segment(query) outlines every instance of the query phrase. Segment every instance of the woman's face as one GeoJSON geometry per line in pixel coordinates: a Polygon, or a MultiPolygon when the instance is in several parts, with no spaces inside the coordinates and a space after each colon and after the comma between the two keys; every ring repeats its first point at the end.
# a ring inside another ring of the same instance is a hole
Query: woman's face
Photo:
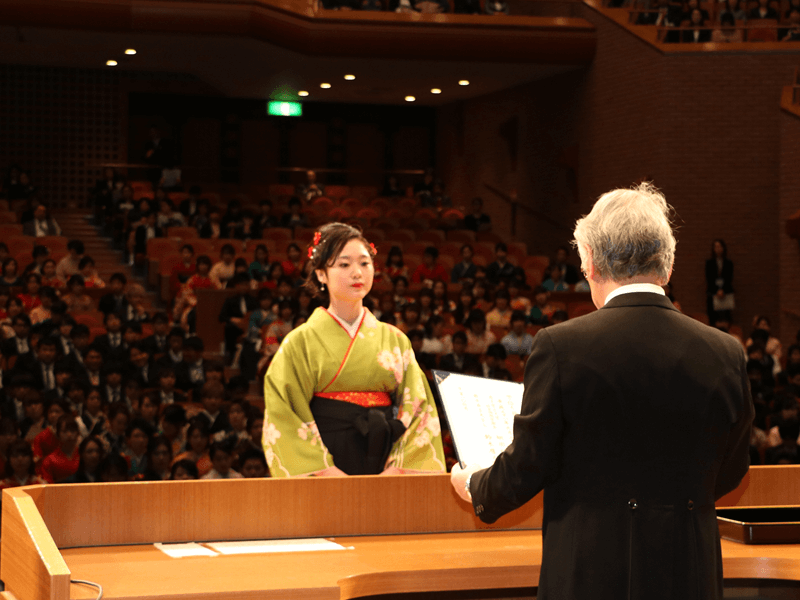
{"type": "Polygon", "coordinates": [[[49,425],[54,426],[57,422],[60,417],[64,415],[64,412],[60,405],[56,404],[52,404],[48,410],[47,415],[47,421],[49,425]]]}
{"type": "Polygon", "coordinates": [[[263,419],[256,419],[252,423],[248,433],[249,433],[251,439],[256,442],[260,444],[263,433],[263,419]]]}
{"type": "Polygon", "coordinates": [[[263,263],[267,262],[267,256],[266,252],[262,249],[257,249],[255,253],[255,258],[256,262],[263,263]]]}
{"type": "Polygon", "coordinates": [[[433,288],[433,293],[436,298],[442,298],[445,294],[445,288],[444,283],[440,281],[435,281],[433,288]]]}
{"type": "Polygon", "coordinates": [[[16,475],[21,476],[28,475],[32,461],[32,457],[24,454],[16,454],[9,459],[11,467],[16,475]]]}
{"type": "Polygon", "coordinates": [[[96,414],[100,409],[102,404],[101,399],[100,393],[96,390],[92,390],[86,399],[85,406],[86,410],[91,414],[96,414]]]}
{"type": "Polygon", "coordinates": [[[16,277],[17,269],[17,264],[14,259],[10,259],[5,265],[3,269],[4,275],[8,278],[16,277]]]}
{"type": "Polygon", "coordinates": [[[756,328],[764,330],[768,332],[770,331],[770,326],[769,322],[765,319],[760,319],[757,323],[756,328]]]}
{"type": "Polygon", "coordinates": [[[177,467],[174,476],[173,480],[191,480],[195,478],[187,471],[181,467],[177,467]]]}
{"type": "Polygon", "coordinates": [[[7,304],[7,317],[12,318],[22,313],[22,305],[17,301],[12,301],[7,304]]]}
{"type": "Polygon", "coordinates": [[[719,241],[715,241],[713,245],[714,252],[715,256],[720,257],[722,257],[724,250],[723,246],[719,241]]]}
{"type": "Polygon", "coordinates": [[[505,298],[500,297],[496,299],[496,306],[498,310],[503,311],[507,309],[508,307],[508,300],[505,298]]]}
{"type": "Polygon", "coordinates": [[[291,262],[295,262],[299,261],[300,257],[300,253],[299,249],[293,246],[291,246],[290,248],[289,246],[287,253],[288,253],[288,257],[291,262]]]}
{"type": "Polygon", "coordinates": [[[327,286],[332,301],[349,302],[359,302],[371,291],[374,275],[374,267],[371,255],[362,241],[358,239],[352,239],[344,247],[331,266],[316,271],[318,279],[327,286]]]}
{"type": "Polygon", "coordinates": [[[29,294],[34,295],[38,294],[40,287],[37,277],[32,277],[28,279],[27,288],[29,294]]]}
{"type": "Polygon", "coordinates": [[[152,470],[157,473],[162,473],[169,470],[170,463],[170,456],[171,458],[170,450],[165,444],[159,444],[150,455],[152,470]]]}
{"type": "Polygon", "coordinates": [[[110,421],[110,428],[112,433],[117,436],[122,436],[127,428],[128,422],[128,418],[124,413],[119,413],[110,421]]]}
{"type": "Polygon", "coordinates": [[[131,434],[130,438],[128,440],[128,444],[130,448],[135,454],[140,455],[144,454],[146,452],[149,439],[146,433],[140,429],[134,429],[131,434]]]}
{"type": "Polygon", "coordinates": [[[94,442],[90,442],[85,447],[81,457],[86,471],[91,472],[98,468],[101,458],[101,450],[98,444],[94,442]]]}
{"type": "Polygon", "coordinates": [[[73,447],[77,443],[78,439],[78,431],[74,429],[67,429],[65,428],[58,432],[58,438],[60,442],[63,447],[73,447]]]}
{"type": "Polygon", "coordinates": [[[192,433],[189,438],[189,444],[192,450],[196,453],[201,454],[205,452],[208,444],[208,439],[199,429],[195,429],[192,433]]]}
{"type": "Polygon", "coordinates": [[[55,263],[49,260],[43,264],[42,269],[43,275],[51,279],[55,274],[55,263]]]}
{"type": "Polygon", "coordinates": [[[238,431],[242,430],[246,428],[246,416],[242,407],[237,404],[232,404],[229,410],[228,415],[229,421],[232,427],[238,431]]]}

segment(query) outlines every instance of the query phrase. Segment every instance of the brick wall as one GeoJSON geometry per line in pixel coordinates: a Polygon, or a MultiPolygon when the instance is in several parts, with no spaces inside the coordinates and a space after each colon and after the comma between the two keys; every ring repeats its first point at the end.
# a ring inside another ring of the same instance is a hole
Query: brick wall
{"type": "Polygon", "coordinates": [[[607,190],[650,177],[676,209],[679,242],[673,279],[676,295],[687,313],[705,312],[704,264],[713,237],[725,238],[734,264],[738,323],[748,332],[753,314],[766,313],[777,324],[780,314],[780,263],[791,258],[781,253],[782,227],[779,221],[779,173],[782,120],[779,105],[781,88],[791,82],[798,55],[774,53],[665,55],[585,5],[582,14],[597,26],[597,54],[591,66],[440,110],[439,163],[456,196],[484,195],[500,231],[509,232],[505,204],[484,190],[484,182],[518,191],[521,202],[555,220],[558,226],[527,214],[517,223],[518,238],[527,242],[531,251],[550,254],[557,244],[567,242],[575,218],[588,211],[596,198],[607,190]],[[516,172],[509,167],[507,147],[498,125],[516,115],[519,119],[520,154],[516,172]],[[572,146],[578,193],[573,194],[562,158],[572,146]],[[450,130],[455,114],[462,114],[463,148],[450,130]]]}

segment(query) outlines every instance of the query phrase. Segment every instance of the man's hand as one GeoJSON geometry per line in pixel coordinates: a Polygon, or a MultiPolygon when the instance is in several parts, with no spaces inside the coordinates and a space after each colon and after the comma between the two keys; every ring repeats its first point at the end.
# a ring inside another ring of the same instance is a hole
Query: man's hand
{"type": "Polygon", "coordinates": [[[459,497],[463,500],[470,503],[472,502],[471,496],[467,492],[465,488],[466,481],[471,474],[480,470],[480,467],[474,466],[468,466],[463,468],[458,464],[453,466],[451,473],[451,483],[459,497]]]}

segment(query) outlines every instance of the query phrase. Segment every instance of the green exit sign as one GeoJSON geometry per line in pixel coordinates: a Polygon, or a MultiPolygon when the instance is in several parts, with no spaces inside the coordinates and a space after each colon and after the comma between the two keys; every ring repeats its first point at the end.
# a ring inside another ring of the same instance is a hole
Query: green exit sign
{"type": "Polygon", "coordinates": [[[297,102],[273,101],[268,101],[267,112],[269,115],[282,116],[302,116],[302,107],[301,103],[297,102]]]}

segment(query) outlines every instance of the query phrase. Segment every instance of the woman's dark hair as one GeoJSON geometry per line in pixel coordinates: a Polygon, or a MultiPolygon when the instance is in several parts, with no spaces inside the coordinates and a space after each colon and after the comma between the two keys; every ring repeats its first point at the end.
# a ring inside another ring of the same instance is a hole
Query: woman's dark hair
{"type": "Polygon", "coordinates": [[[262,251],[266,254],[268,260],[269,256],[269,251],[266,245],[262,244],[258,244],[255,249],[255,253],[259,253],[257,252],[262,251]]]}
{"type": "Polygon", "coordinates": [[[78,425],[74,418],[71,414],[67,413],[58,418],[56,429],[56,434],[58,435],[64,431],[73,431],[79,433],[78,425]]]}
{"type": "MultiPolygon", "coordinates": [[[[27,274],[24,279],[26,286],[31,279],[35,279],[38,284],[41,285],[41,277],[38,273],[32,272],[28,274],[27,274]]],[[[41,291],[40,289],[40,295],[41,293],[42,289],[41,291]]]]}
{"type": "Polygon", "coordinates": [[[98,478],[105,481],[105,476],[113,473],[118,474],[122,481],[127,480],[128,464],[124,457],[120,454],[116,452],[111,452],[101,460],[101,461],[97,471],[98,478]]]}
{"type": "MultiPolygon", "coordinates": [[[[735,20],[732,12],[727,12],[723,12],[720,18],[720,22],[723,26],[727,25],[731,27],[735,26],[735,20]]],[[[732,9],[728,8],[729,11],[732,9]]]]}
{"type": "Polygon", "coordinates": [[[210,270],[212,263],[208,256],[204,254],[199,256],[196,261],[196,265],[199,267],[202,263],[209,267],[210,270]]]}
{"type": "Polygon", "coordinates": [[[234,248],[233,245],[229,244],[225,244],[221,247],[220,254],[221,257],[224,254],[232,254],[235,256],[236,253],[234,248]]]}
{"type": "Polygon", "coordinates": [[[318,243],[310,246],[309,259],[312,268],[304,285],[312,296],[322,298],[325,302],[329,301],[327,288],[322,291],[320,282],[316,274],[317,269],[325,270],[332,265],[347,243],[354,239],[361,240],[374,260],[375,255],[373,248],[364,236],[361,230],[348,224],[335,222],[321,226],[315,234],[314,239],[319,239],[318,243]]]}
{"type": "MultiPolygon", "coordinates": [[[[78,451],[79,461],[78,473],[83,473],[86,471],[84,463],[83,455],[87,446],[92,443],[96,444],[100,451],[100,463],[103,460],[105,451],[102,443],[98,437],[94,436],[89,436],[80,443],[78,451]]],[[[99,469],[99,463],[98,465],[98,471],[99,469]]]]}
{"type": "Polygon", "coordinates": [[[466,326],[469,327],[476,323],[483,323],[485,326],[486,320],[485,315],[483,311],[479,309],[472,309],[469,314],[468,318],[466,322],[466,326]]]}
{"type": "Polygon", "coordinates": [[[147,465],[152,464],[150,457],[157,449],[163,446],[168,449],[170,457],[170,462],[172,461],[173,453],[171,442],[162,434],[152,437],[149,441],[147,452],[147,465]]]}
{"type": "Polygon", "coordinates": [[[182,469],[192,476],[193,479],[199,479],[199,472],[195,462],[188,459],[183,459],[178,461],[173,464],[171,469],[170,480],[175,480],[175,476],[178,469],[180,468],[182,469]]]}
{"type": "Polygon", "coordinates": [[[7,459],[5,467],[5,473],[6,477],[14,477],[14,472],[11,465],[11,458],[15,456],[28,456],[31,460],[29,467],[29,475],[35,475],[35,468],[33,451],[30,443],[25,440],[15,440],[9,447],[7,451],[7,459]]]}
{"type": "Polygon", "coordinates": [[[195,417],[190,420],[190,424],[186,433],[187,447],[190,447],[189,441],[192,435],[195,431],[199,431],[207,440],[210,437],[209,426],[207,422],[204,418],[199,418],[195,417]]]}
{"type": "Polygon", "coordinates": [[[433,338],[433,331],[436,326],[443,323],[443,318],[439,315],[432,315],[425,324],[425,336],[428,340],[433,338]]]}
{"type": "Polygon", "coordinates": [[[79,285],[85,288],[85,282],[84,278],[80,275],[72,275],[69,279],[67,283],[67,287],[71,288],[75,285],[79,285]]]}
{"type": "Polygon", "coordinates": [[[19,275],[18,274],[18,265],[17,261],[13,258],[9,257],[4,260],[2,264],[2,272],[3,276],[5,276],[9,265],[13,263],[15,267],[15,276],[19,275]]]}
{"type": "Polygon", "coordinates": [[[714,251],[714,247],[717,242],[719,242],[723,249],[722,257],[723,259],[727,258],[727,246],[724,240],[720,238],[713,240],[711,246],[711,258],[716,260],[716,255],[714,251]]]}
{"type": "Polygon", "coordinates": [[[437,248],[433,246],[427,246],[422,254],[430,256],[435,260],[439,257],[439,252],[437,248]]]}
{"type": "Polygon", "coordinates": [[[403,253],[399,246],[393,245],[390,249],[387,256],[386,263],[387,268],[392,265],[392,260],[395,256],[399,256],[399,266],[402,267],[404,266],[403,253]]]}
{"type": "Polygon", "coordinates": [[[420,302],[423,297],[427,297],[431,299],[431,304],[433,303],[434,295],[432,289],[425,287],[421,289],[420,290],[418,294],[418,302],[419,300],[420,302]]]}
{"type": "Polygon", "coordinates": [[[89,255],[85,255],[79,262],[78,268],[81,270],[87,266],[92,265],[90,266],[95,266],[95,262],[93,258],[89,255]]]}
{"type": "Polygon", "coordinates": [[[194,249],[192,245],[190,244],[185,244],[181,247],[181,251],[186,250],[187,250],[192,254],[194,254],[194,249]]]}
{"type": "Polygon", "coordinates": [[[510,295],[507,290],[503,289],[499,289],[495,294],[495,300],[502,298],[507,300],[510,301],[510,295]]]}

